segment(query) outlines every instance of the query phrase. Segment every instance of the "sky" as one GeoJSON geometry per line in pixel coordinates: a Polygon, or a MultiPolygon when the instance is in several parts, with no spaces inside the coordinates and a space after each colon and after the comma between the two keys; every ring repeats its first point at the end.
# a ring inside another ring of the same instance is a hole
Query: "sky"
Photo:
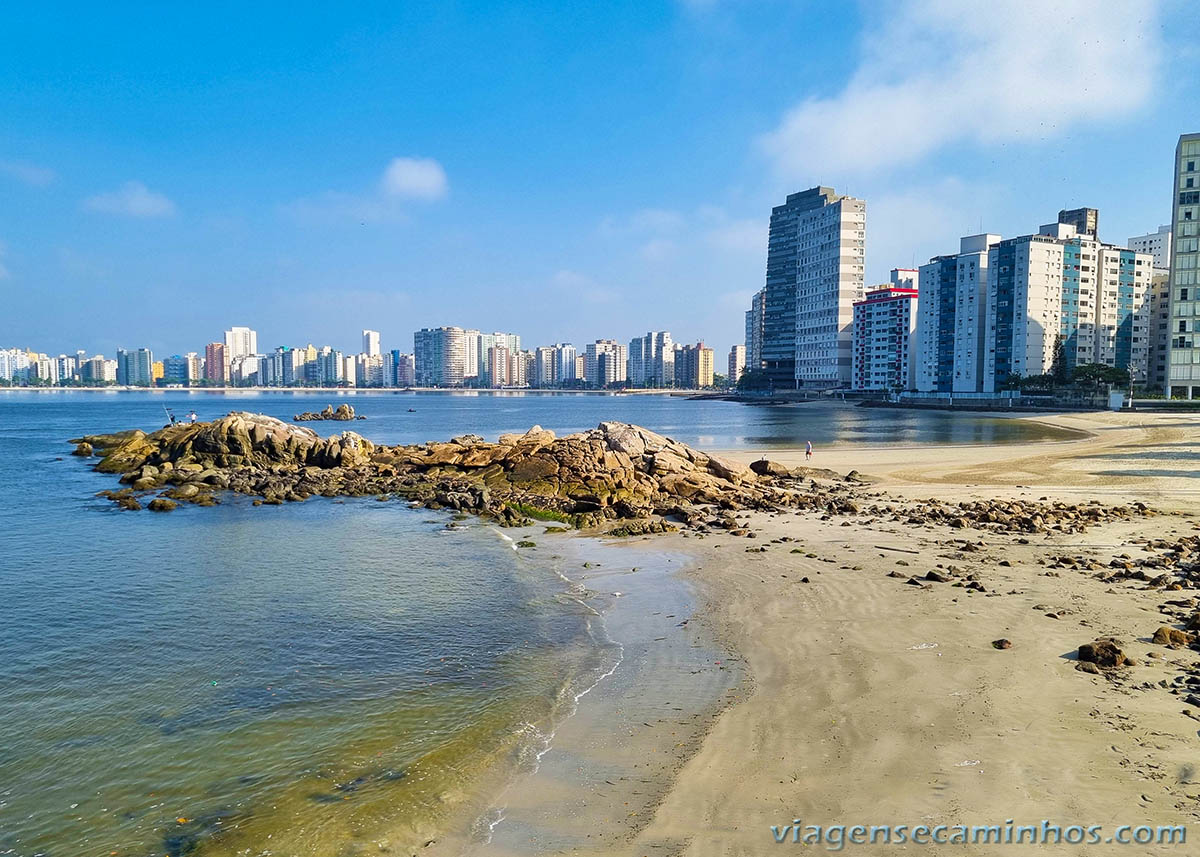
{"type": "Polygon", "coordinates": [[[820,184],[867,200],[867,285],[887,281],[889,271],[957,250],[959,236],[986,231],[1020,236],[1054,220],[1060,208],[1098,207],[1101,239],[1117,244],[1169,222],[1173,149],[1180,133],[1200,131],[1200,19],[1191,0],[905,0],[834,3],[773,0],[614,0],[595,4],[409,1],[402,3],[25,4],[7,9],[0,33],[0,345],[54,353],[149,346],[159,355],[201,350],[233,324],[256,328],[260,350],[311,342],[357,353],[363,327],[380,330],[384,348],[411,350],[414,329],[444,325],[520,333],[527,347],[670,330],[678,342],[704,340],[722,355],[743,337],[744,309],[763,283],[769,211],[790,193],[820,184]]]}

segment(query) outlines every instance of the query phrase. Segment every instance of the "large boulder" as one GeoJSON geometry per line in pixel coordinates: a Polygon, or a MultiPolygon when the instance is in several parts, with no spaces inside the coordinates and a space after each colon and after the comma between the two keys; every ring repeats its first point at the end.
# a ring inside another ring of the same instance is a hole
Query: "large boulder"
{"type": "Polygon", "coordinates": [[[749,466],[752,471],[760,476],[764,476],[784,478],[791,476],[791,470],[778,462],[764,458],[753,462],[749,466]]]}

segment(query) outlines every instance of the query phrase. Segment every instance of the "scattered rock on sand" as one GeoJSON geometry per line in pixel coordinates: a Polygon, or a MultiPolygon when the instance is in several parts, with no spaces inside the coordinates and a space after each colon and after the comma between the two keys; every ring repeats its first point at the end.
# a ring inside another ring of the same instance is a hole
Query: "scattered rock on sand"
{"type": "Polygon", "coordinates": [[[1012,645],[1011,641],[1005,638],[1001,638],[992,641],[991,645],[995,648],[1001,650],[1010,649],[1012,645]]]}
{"type": "Polygon", "coordinates": [[[1128,665],[1131,661],[1119,647],[1116,641],[1110,638],[1101,638],[1092,642],[1080,645],[1078,649],[1078,658],[1081,663],[1091,663],[1101,668],[1110,669],[1128,665]]]}
{"type": "Polygon", "coordinates": [[[1155,632],[1152,639],[1153,643],[1176,649],[1188,647],[1195,643],[1197,639],[1196,635],[1188,632],[1170,628],[1166,626],[1160,626],[1155,632]]]}

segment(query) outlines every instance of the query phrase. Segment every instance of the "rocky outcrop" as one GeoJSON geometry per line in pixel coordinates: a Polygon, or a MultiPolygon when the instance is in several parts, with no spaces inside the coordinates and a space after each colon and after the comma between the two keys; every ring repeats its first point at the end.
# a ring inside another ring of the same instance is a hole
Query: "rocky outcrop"
{"type": "Polygon", "coordinates": [[[448,508],[490,515],[505,524],[537,518],[588,526],[607,520],[679,515],[698,523],[706,518],[695,509],[700,503],[729,509],[804,506],[824,510],[824,501],[794,491],[773,477],[761,477],[740,462],[704,453],[651,431],[623,423],[607,422],[589,431],[561,437],[537,425],[523,434],[504,435],[492,444],[473,434],[414,446],[377,446],[352,431],[324,439],[309,429],[261,415],[237,412],[209,423],[169,426],[150,434],[139,431],[79,438],[101,456],[95,469],[116,474],[136,491],[158,491],[175,502],[212,502],[213,491],[230,490],[259,497],[265,502],[304,499],[313,495],[396,495],[433,508],[448,508]]]}
{"type": "Polygon", "coordinates": [[[294,416],[293,421],[297,422],[330,420],[337,421],[352,421],[356,419],[366,419],[356,415],[353,407],[346,403],[341,403],[336,409],[331,405],[327,405],[321,412],[303,412],[294,416]]]}
{"type": "MultiPolygon", "coordinates": [[[[505,434],[492,443],[476,435],[462,435],[447,441],[405,446],[378,446],[351,430],[324,439],[309,429],[262,415],[236,412],[209,423],[171,425],[150,434],[139,431],[77,438],[100,456],[96,470],[119,474],[130,492],[156,492],[173,501],[211,506],[225,490],[255,496],[259,505],[302,500],[315,495],[396,497],[422,506],[486,515],[507,526],[539,520],[582,527],[613,521],[673,521],[703,532],[714,529],[749,536],[732,515],[739,510],[794,511],[849,518],[859,516],[921,526],[937,525],[1015,533],[1054,531],[1078,532],[1093,524],[1151,513],[1145,507],[1005,501],[943,502],[939,500],[892,502],[833,472],[823,484],[812,469],[790,470],[771,461],[749,464],[704,452],[635,425],[608,421],[591,430],[561,437],[537,425],[522,434],[505,434]]],[[[623,526],[621,534],[663,531],[623,526]]]]}

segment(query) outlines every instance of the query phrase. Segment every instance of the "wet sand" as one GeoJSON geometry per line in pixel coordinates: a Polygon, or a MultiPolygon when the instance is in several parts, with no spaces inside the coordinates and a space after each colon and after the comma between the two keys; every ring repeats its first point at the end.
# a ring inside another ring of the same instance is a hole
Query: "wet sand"
{"type": "MultiPolygon", "coordinates": [[[[1156,627],[1171,622],[1158,611],[1164,601],[1198,594],[1154,590],[1137,581],[1103,582],[1092,571],[1051,567],[1050,556],[1067,553],[1106,565],[1115,554],[1145,555],[1134,539],[1193,535],[1200,506],[1200,418],[1175,414],[1103,414],[1037,418],[1089,433],[1081,440],[1016,447],[822,448],[818,438],[813,466],[859,471],[893,499],[1041,498],[1118,503],[1141,501],[1170,514],[1096,526],[1083,534],[1012,535],[879,520],[823,521],[812,515],[753,513],[743,518],[757,537],[674,535],[657,537],[654,546],[684,552],[704,603],[696,621],[744,660],[744,678],[693,745],[680,747],[678,774],[631,815],[620,812],[610,790],[638,791],[629,779],[581,787],[607,791],[605,836],[600,840],[530,843],[525,853],[752,855],[779,849],[771,832],[801,818],[803,825],[963,824],[1102,825],[1105,839],[1120,825],[1192,825],[1200,838],[1200,721],[1181,712],[1193,708],[1161,686],[1198,660],[1195,652],[1151,644],[1156,627]],[[1077,647],[1100,636],[1116,636],[1138,663],[1112,679],[1075,670],[1077,647]],[[939,564],[977,573],[986,593],[943,584],[912,586],[889,572],[922,575],[939,564]],[[982,551],[963,553],[962,540],[982,543],[982,551]],[[1011,640],[1010,650],[991,646],[999,637],[1011,640]]],[[[1189,846],[1121,845],[1002,846],[1003,852],[1184,854],[1189,846]]],[[[603,730],[592,742],[619,754],[627,736],[587,717],[585,705],[578,725],[603,730]]],[[[770,450],[768,457],[792,466],[804,464],[803,450],[770,450]]],[[[863,854],[891,853],[892,847],[846,844],[846,850],[863,854]]],[[[964,845],[956,854],[999,854],[995,845],[964,845]]],[[[743,451],[729,454],[753,461],[761,454],[743,451]]]]}

